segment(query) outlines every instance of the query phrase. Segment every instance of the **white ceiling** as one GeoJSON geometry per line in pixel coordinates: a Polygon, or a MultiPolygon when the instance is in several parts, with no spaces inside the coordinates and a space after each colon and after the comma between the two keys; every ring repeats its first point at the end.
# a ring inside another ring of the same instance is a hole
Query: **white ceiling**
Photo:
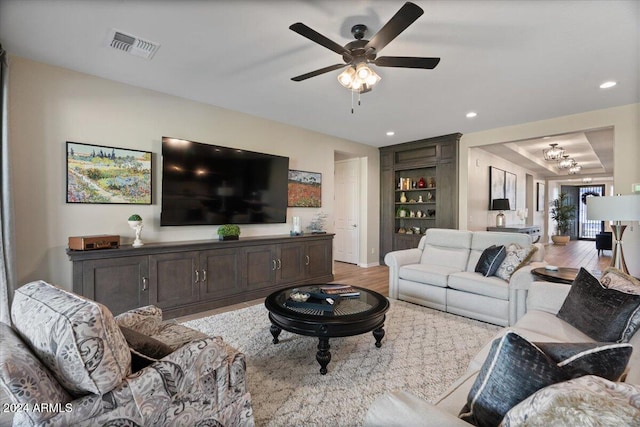
{"type": "MultiPolygon", "coordinates": [[[[0,42],[11,54],[305,128],[377,147],[456,132],[464,133],[640,102],[640,1],[544,1],[415,1],[426,13],[383,50],[382,56],[430,56],[443,58],[435,70],[376,68],[382,79],[372,92],[362,95],[362,104],[351,114],[351,94],[336,81],[339,70],[298,83],[289,78],[342,61],[338,55],[287,29],[293,22],[302,22],[338,43],[345,44],[352,40],[350,29],[354,23],[364,23],[375,33],[402,5],[404,1],[236,1],[34,0],[0,0],[0,42]],[[104,45],[108,33],[112,28],[161,44],[152,61],[132,56],[104,45]],[[619,82],[616,87],[604,91],[597,86],[610,79],[619,82]],[[464,117],[469,110],[479,113],[473,120],[464,117]],[[397,133],[392,138],[385,135],[390,129],[397,133]]],[[[588,159],[590,168],[608,167],[606,158],[588,159]]],[[[571,141],[583,140],[583,148],[591,142],[584,134],[571,141]]],[[[545,147],[550,141],[535,142],[545,147]]],[[[591,154],[600,155],[599,150],[591,149],[591,154]]]]}

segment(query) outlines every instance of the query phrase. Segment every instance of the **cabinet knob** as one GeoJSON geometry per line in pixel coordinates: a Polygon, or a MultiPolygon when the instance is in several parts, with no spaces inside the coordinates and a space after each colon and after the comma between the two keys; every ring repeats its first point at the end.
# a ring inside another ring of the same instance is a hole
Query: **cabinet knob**
{"type": "Polygon", "coordinates": [[[197,270],[195,270],[195,283],[198,283],[199,281],[199,271],[197,270]]]}
{"type": "Polygon", "coordinates": [[[309,255],[305,255],[305,265],[309,265],[310,263],[310,259],[309,255]]]}
{"type": "Polygon", "coordinates": [[[148,290],[148,279],[147,277],[143,277],[142,280],[142,290],[144,291],[148,290]]]}

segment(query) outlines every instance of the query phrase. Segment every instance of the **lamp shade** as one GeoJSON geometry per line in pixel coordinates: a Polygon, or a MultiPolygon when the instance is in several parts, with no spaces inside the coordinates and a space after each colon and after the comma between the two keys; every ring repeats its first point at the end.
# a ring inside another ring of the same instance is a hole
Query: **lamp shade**
{"type": "Polygon", "coordinates": [[[493,199],[492,202],[492,210],[510,210],[510,208],[509,199],[493,199]]]}
{"type": "Polygon", "coordinates": [[[640,195],[620,195],[614,196],[590,197],[586,198],[587,204],[587,219],[592,220],[615,221],[633,221],[640,220],[640,195]]]}

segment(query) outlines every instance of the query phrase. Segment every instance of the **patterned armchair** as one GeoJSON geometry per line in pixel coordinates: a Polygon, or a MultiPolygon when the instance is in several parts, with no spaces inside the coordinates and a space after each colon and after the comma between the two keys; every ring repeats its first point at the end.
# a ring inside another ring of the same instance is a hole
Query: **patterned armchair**
{"type": "Polygon", "coordinates": [[[208,336],[175,323],[162,323],[162,312],[157,307],[146,307],[122,314],[115,319],[103,305],[37,280],[20,288],[15,293],[11,314],[14,328],[0,322],[0,382],[11,399],[15,426],[112,426],[155,426],[180,425],[254,426],[249,393],[245,390],[245,356],[223,343],[221,338],[208,336]],[[136,372],[131,372],[131,351],[120,328],[124,326],[164,342],[174,351],[136,372]]]}

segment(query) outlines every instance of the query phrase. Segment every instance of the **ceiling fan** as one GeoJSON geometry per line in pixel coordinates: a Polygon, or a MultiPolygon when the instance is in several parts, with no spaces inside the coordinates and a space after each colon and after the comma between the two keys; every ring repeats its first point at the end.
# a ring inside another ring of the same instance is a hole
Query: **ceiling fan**
{"type": "Polygon", "coordinates": [[[382,67],[416,68],[421,69],[434,69],[438,64],[441,58],[392,56],[384,56],[378,57],[379,52],[414,22],[424,13],[423,9],[411,2],[406,2],[392,18],[369,40],[363,39],[367,30],[366,25],[360,24],[354,25],[351,31],[356,40],[349,42],[344,47],[333,41],[300,22],[290,25],[290,29],[316,43],[341,55],[344,63],[332,65],[291,78],[297,82],[342,68],[349,67],[338,76],[339,82],[345,87],[357,93],[364,93],[370,91],[373,85],[381,79],[367,64],[372,64],[382,67]]]}

